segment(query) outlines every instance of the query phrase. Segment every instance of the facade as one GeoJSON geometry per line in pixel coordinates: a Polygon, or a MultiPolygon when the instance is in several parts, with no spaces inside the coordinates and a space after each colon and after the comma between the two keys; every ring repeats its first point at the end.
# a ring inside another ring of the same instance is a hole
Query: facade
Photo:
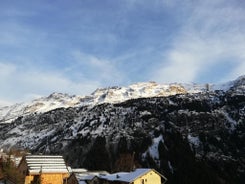
{"type": "Polygon", "coordinates": [[[26,184],[33,184],[37,183],[42,184],[63,184],[63,180],[64,182],[69,177],[69,173],[64,160],[62,156],[57,156],[37,155],[28,155],[23,157],[18,167],[19,174],[20,173],[23,177],[23,183],[26,184]]]}

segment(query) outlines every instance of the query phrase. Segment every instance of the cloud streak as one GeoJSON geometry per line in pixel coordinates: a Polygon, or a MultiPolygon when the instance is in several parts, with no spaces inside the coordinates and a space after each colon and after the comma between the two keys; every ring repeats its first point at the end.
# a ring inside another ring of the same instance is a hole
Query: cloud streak
{"type": "MultiPolygon", "coordinates": [[[[225,72],[221,78],[226,78],[236,77],[242,74],[242,70],[245,71],[244,64],[245,59],[244,56],[245,42],[244,38],[245,30],[244,22],[244,10],[238,7],[231,6],[223,1],[219,0],[214,3],[210,1],[202,1],[195,5],[189,4],[190,8],[189,9],[193,8],[192,12],[183,21],[183,25],[180,32],[176,37],[172,45],[172,48],[163,54],[164,63],[160,65],[160,69],[157,69],[152,79],[163,82],[189,82],[198,81],[205,82],[205,79],[201,79],[200,76],[208,70],[214,70],[214,67],[225,65],[230,62],[233,62],[232,68],[225,72]],[[241,68],[241,70],[237,70],[237,68],[241,68]]],[[[216,68],[217,72],[220,69],[216,68]]]]}
{"type": "Polygon", "coordinates": [[[76,64],[72,68],[76,67],[78,69],[85,69],[83,70],[87,72],[84,72],[87,77],[96,80],[100,81],[101,84],[113,85],[117,85],[115,84],[123,82],[124,78],[125,78],[124,73],[120,71],[118,67],[118,63],[112,61],[107,59],[99,58],[93,55],[88,54],[78,51],[74,51],[72,54],[76,64]]]}
{"type": "Polygon", "coordinates": [[[80,81],[75,81],[70,78],[59,71],[45,71],[39,70],[37,66],[26,66],[24,71],[17,65],[0,63],[0,82],[5,87],[1,89],[0,94],[0,106],[1,106],[15,102],[19,102],[33,99],[33,97],[48,95],[55,91],[60,92],[71,94],[84,95],[91,93],[96,87],[100,85],[99,82],[86,79],[80,79],[80,81]]]}

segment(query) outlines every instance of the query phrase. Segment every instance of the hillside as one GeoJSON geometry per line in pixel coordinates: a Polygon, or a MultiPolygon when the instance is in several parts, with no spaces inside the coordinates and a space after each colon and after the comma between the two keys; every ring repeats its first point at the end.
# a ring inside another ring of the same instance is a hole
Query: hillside
{"type": "MultiPolygon", "coordinates": [[[[35,153],[63,154],[67,162],[74,167],[84,167],[92,170],[97,169],[102,169],[110,171],[121,170],[120,165],[118,161],[124,157],[133,157],[133,164],[137,166],[152,167],[165,175],[168,179],[168,183],[244,183],[245,178],[245,78],[244,76],[224,86],[211,86],[208,90],[204,85],[194,88],[187,85],[178,85],[178,89],[174,92],[168,90],[169,94],[165,95],[167,87],[164,94],[160,94],[159,85],[154,84],[154,90],[144,91],[140,95],[136,96],[136,89],[144,89],[138,86],[131,91],[136,97],[130,100],[120,94],[129,94],[128,90],[117,87],[97,90],[88,99],[94,103],[84,103],[84,97],[72,105],[52,109],[48,111],[27,113],[7,122],[2,121],[0,125],[0,147],[7,148],[13,147],[26,148],[35,153]],[[118,99],[112,102],[107,99],[115,99],[115,95],[118,99]]],[[[138,90],[137,94],[143,91],[138,90]]]]}

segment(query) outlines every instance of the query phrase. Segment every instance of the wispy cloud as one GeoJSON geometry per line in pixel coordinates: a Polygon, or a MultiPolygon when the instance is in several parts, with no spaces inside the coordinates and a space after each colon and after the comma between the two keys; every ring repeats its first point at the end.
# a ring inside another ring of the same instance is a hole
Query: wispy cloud
{"type": "Polygon", "coordinates": [[[1,82],[5,81],[2,79],[6,76],[7,76],[11,75],[15,70],[16,72],[16,66],[12,64],[6,63],[1,63],[0,61],[0,78],[1,82]]]}
{"type": "Polygon", "coordinates": [[[116,63],[106,59],[100,59],[95,56],[76,51],[72,53],[70,64],[65,68],[48,69],[47,67],[42,67],[38,64],[30,62],[24,62],[20,65],[13,62],[5,61],[0,62],[0,83],[5,87],[0,90],[0,106],[8,105],[14,102],[20,102],[30,100],[34,98],[49,94],[53,92],[59,92],[80,95],[87,95],[94,91],[96,88],[101,87],[117,85],[119,82],[123,82],[124,78],[124,74],[118,69],[116,63]]]}
{"type": "Polygon", "coordinates": [[[74,51],[72,54],[74,58],[76,64],[72,67],[76,67],[79,71],[79,69],[83,69],[84,73],[85,76],[86,74],[88,79],[89,78],[96,80],[101,82],[99,83],[110,85],[114,85],[119,83],[123,81],[124,77],[124,73],[120,71],[116,62],[108,59],[99,58],[95,56],[78,51],[74,51]]]}
{"type": "Polygon", "coordinates": [[[44,71],[40,70],[37,66],[31,65],[33,66],[24,66],[25,69],[23,71],[23,67],[19,67],[18,65],[0,63],[0,83],[5,87],[0,90],[0,106],[14,102],[19,102],[28,100],[33,99],[33,97],[48,95],[53,92],[61,92],[70,94],[85,95],[89,94],[99,86],[99,82],[86,79],[82,79],[79,81],[75,81],[62,73],[61,71],[44,71]]]}
{"type": "MultiPolygon", "coordinates": [[[[234,65],[222,74],[224,78],[228,78],[240,75],[245,71],[244,65],[245,59],[244,57],[245,41],[244,35],[245,31],[244,21],[245,23],[244,9],[239,7],[239,5],[234,5],[232,6],[224,1],[221,0],[217,1],[202,1],[198,3],[189,4],[190,7],[187,9],[192,9],[191,13],[183,21],[183,25],[180,32],[176,37],[172,45],[172,48],[163,54],[163,64],[156,71],[153,78],[155,80],[163,82],[176,82],[205,81],[199,77],[209,70],[215,70],[213,67],[217,67],[216,72],[220,71],[218,67],[226,64],[232,62],[234,65]]],[[[210,80],[207,76],[206,79],[210,80]]]]}

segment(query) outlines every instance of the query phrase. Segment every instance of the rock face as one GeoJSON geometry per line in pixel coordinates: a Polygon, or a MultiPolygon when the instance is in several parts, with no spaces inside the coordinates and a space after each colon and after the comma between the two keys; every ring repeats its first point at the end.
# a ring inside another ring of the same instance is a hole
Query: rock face
{"type": "Polygon", "coordinates": [[[88,105],[54,109],[44,113],[30,114],[20,117],[9,123],[0,124],[0,147],[8,148],[12,146],[20,148],[26,148],[35,153],[62,154],[68,163],[74,167],[84,167],[92,170],[101,169],[112,171],[137,167],[152,167],[165,175],[168,179],[168,183],[245,183],[245,78],[241,77],[230,86],[228,90],[204,91],[197,93],[182,93],[169,96],[150,97],[133,99],[119,103],[104,103],[92,106],[88,105]]]}

